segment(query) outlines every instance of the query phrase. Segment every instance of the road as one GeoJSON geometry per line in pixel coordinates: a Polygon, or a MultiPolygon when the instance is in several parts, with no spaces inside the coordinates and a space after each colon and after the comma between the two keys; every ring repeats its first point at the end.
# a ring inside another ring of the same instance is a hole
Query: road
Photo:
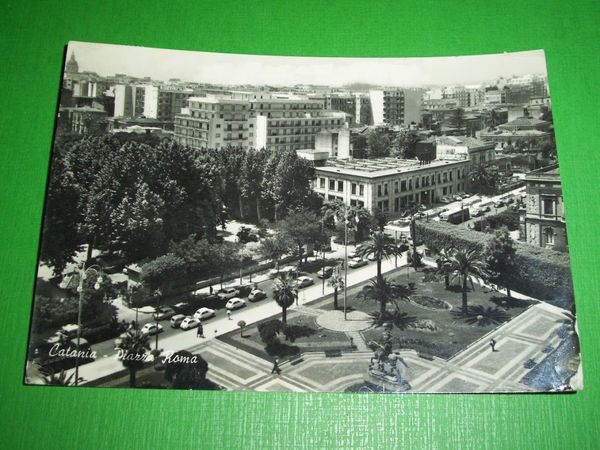
{"type": "MultiPolygon", "coordinates": [[[[281,309],[273,299],[269,289],[272,284],[273,280],[264,280],[259,282],[259,287],[269,293],[269,297],[239,310],[233,311],[229,321],[224,309],[218,310],[215,318],[208,319],[204,323],[204,331],[205,339],[197,337],[195,330],[185,331],[170,328],[167,321],[163,322],[165,331],[159,335],[159,348],[164,352],[175,352],[181,350],[193,349],[202,343],[219,336],[238,329],[237,322],[242,319],[249,325],[268,318],[281,316],[281,309]]],[[[97,359],[90,363],[81,365],[79,370],[80,376],[87,381],[95,380],[124,369],[117,356],[112,340],[92,346],[97,354],[97,359]]],[[[368,265],[355,269],[348,269],[348,289],[373,278],[376,274],[376,263],[371,261],[368,265]]],[[[299,291],[298,304],[303,305],[323,297],[323,289],[321,283],[316,283],[299,291]]],[[[397,262],[393,259],[382,261],[382,271],[386,273],[406,265],[406,257],[402,256],[397,262]]],[[[325,284],[325,295],[331,294],[334,290],[325,284]]],[[[152,349],[155,343],[154,336],[151,340],[152,349]]],[[[313,274],[312,279],[318,279],[313,274]]],[[[289,309],[294,310],[295,305],[289,309]]]]}

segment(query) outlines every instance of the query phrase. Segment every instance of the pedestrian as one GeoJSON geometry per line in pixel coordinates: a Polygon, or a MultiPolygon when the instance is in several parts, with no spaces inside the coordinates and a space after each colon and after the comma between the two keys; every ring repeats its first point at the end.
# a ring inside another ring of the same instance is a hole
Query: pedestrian
{"type": "Polygon", "coordinates": [[[213,289],[212,284],[209,288],[209,292],[211,296],[213,293],[213,289]]]}
{"type": "Polygon", "coordinates": [[[227,311],[228,320],[231,320],[231,312],[232,311],[228,310],[227,311]]]}
{"type": "Polygon", "coordinates": [[[496,343],[496,341],[492,338],[489,343],[489,344],[491,348],[492,352],[496,352],[497,350],[495,349],[496,343]]]}
{"type": "Polygon", "coordinates": [[[203,338],[205,337],[203,331],[203,327],[202,322],[200,322],[197,329],[197,337],[199,338],[203,338]]]}
{"type": "Polygon", "coordinates": [[[271,374],[275,373],[279,375],[281,374],[281,370],[279,367],[279,362],[278,358],[275,358],[274,360],[273,367],[271,373],[271,374]]]}

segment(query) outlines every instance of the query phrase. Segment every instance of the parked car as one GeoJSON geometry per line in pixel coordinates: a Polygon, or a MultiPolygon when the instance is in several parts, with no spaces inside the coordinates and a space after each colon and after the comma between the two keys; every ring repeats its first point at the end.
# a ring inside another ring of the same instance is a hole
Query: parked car
{"type": "Polygon", "coordinates": [[[450,203],[452,202],[452,198],[448,196],[444,196],[440,198],[440,201],[443,203],[450,203]]]}
{"type": "Polygon", "coordinates": [[[155,311],[153,315],[154,319],[157,320],[163,320],[170,319],[175,313],[174,309],[168,306],[159,306],[155,311]]]}
{"type": "Polygon", "coordinates": [[[193,295],[194,295],[194,300],[199,302],[204,301],[213,301],[218,299],[219,298],[217,293],[212,293],[195,291],[193,295]]]}
{"type": "Polygon", "coordinates": [[[393,222],[393,224],[403,227],[406,227],[410,225],[410,219],[402,218],[404,219],[399,219],[393,222]]]}
{"type": "Polygon", "coordinates": [[[357,258],[354,258],[348,262],[348,267],[353,268],[358,268],[364,266],[368,264],[368,261],[365,259],[359,257],[355,257],[357,258]]]}
{"type": "Polygon", "coordinates": [[[454,201],[461,201],[463,198],[459,195],[457,194],[452,197],[454,201]]]}
{"type": "Polygon", "coordinates": [[[370,261],[377,261],[377,258],[375,254],[373,253],[372,253],[366,258],[370,261]]]}
{"type": "Polygon", "coordinates": [[[198,327],[200,323],[200,319],[193,317],[189,316],[184,318],[180,325],[180,329],[185,330],[187,330],[198,327]]]}
{"type": "Polygon", "coordinates": [[[244,297],[248,296],[253,289],[253,284],[248,284],[244,285],[238,285],[233,287],[237,290],[239,296],[244,297]]]}
{"type": "Polygon", "coordinates": [[[238,295],[238,292],[236,288],[232,287],[228,287],[219,291],[217,295],[219,299],[224,300],[228,300],[238,295]]]}
{"type": "Polygon", "coordinates": [[[215,317],[215,311],[212,309],[204,307],[202,307],[195,312],[193,317],[200,320],[209,319],[207,318],[215,317]]]}
{"type": "Polygon", "coordinates": [[[174,309],[176,313],[186,313],[190,310],[191,306],[190,303],[186,302],[180,302],[174,305],[173,304],[173,309],[174,309]]]}
{"type": "Polygon", "coordinates": [[[242,299],[237,297],[235,297],[231,299],[226,303],[225,308],[229,310],[233,310],[245,307],[246,306],[246,302],[242,299]]]}
{"type": "Polygon", "coordinates": [[[334,267],[330,266],[325,266],[320,270],[318,271],[317,276],[322,279],[325,278],[325,279],[331,277],[333,273],[334,269],[334,267]]]}
{"type": "Polygon", "coordinates": [[[499,208],[497,207],[502,207],[506,205],[505,201],[503,199],[499,199],[494,202],[494,207],[499,208]]]}
{"type": "Polygon", "coordinates": [[[474,207],[472,211],[471,212],[471,216],[476,217],[478,217],[484,215],[485,213],[483,210],[477,207],[475,209],[474,207]]]}
{"type": "Polygon", "coordinates": [[[311,285],[314,284],[314,280],[311,278],[307,276],[299,276],[295,281],[295,287],[299,288],[303,288],[311,285]]]}
{"type": "Polygon", "coordinates": [[[184,314],[177,314],[173,316],[172,315],[170,322],[172,328],[179,328],[181,324],[186,317],[184,314]]]}
{"type": "Polygon", "coordinates": [[[140,331],[143,334],[151,336],[154,335],[161,333],[163,331],[163,327],[159,324],[155,323],[148,323],[144,325],[140,331]]]}
{"type": "Polygon", "coordinates": [[[253,289],[248,296],[248,300],[253,302],[261,300],[267,297],[267,295],[263,290],[259,289],[253,289]]]}
{"type": "Polygon", "coordinates": [[[254,242],[258,242],[259,238],[259,237],[251,228],[244,226],[242,226],[238,232],[237,235],[239,242],[243,243],[254,242]]]}

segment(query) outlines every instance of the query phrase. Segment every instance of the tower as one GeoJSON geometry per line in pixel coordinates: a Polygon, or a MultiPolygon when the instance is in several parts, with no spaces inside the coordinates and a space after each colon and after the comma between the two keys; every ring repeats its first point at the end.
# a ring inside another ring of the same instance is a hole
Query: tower
{"type": "Polygon", "coordinates": [[[78,73],[78,64],[76,60],[75,61],[75,57],[74,53],[71,53],[71,58],[67,61],[66,66],[66,73],[78,73]]]}

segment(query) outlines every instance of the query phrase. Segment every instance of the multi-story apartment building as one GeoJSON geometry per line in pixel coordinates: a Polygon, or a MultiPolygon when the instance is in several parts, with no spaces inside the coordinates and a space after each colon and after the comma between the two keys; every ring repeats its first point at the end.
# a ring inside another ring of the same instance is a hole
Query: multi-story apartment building
{"type": "Polygon", "coordinates": [[[562,191],[559,169],[558,165],[554,165],[532,171],[526,174],[525,178],[526,188],[526,206],[524,216],[522,216],[521,239],[531,245],[549,248],[560,251],[567,251],[568,247],[562,191]]]}
{"type": "Polygon", "coordinates": [[[472,137],[460,136],[441,136],[436,139],[436,154],[438,158],[448,160],[468,160],[474,165],[485,164],[495,160],[495,144],[492,142],[486,142],[472,137]]]}
{"type": "Polygon", "coordinates": [[[137,117],[141,117],[144,115],[145,85],[129,85],[121,84],[114,87],[114,117],[128,117],[132,118],[137,117]]]}
{"type": "Polygon", "coordinates": [[[425,164],[416,160],[405,160],[394,158],[381,158],[368,160],[328,160],[324,166],[316,167],[316,178],[313,189],[326,200],[340,200],[349,206],[361,206],[372,212],[376,207],[385,212],[392,218],[399,215],[403,209],[412,204],[431,204],[443,196],[464,191],[471,161],[465,160],[452,161],[437,159],[425,164]]]}
{"type": "Polygon", "coordinates": [[[421,112],[423,105],[423,96],[425,92],[423,89],[407,89],[396,88],[380,90],[382,89],[371,90],[369,94],[374,125],[402,126],[406,126],[413,122],[418,123],[421,118],[421,112]]]}
{"type": "Polygon", "coordinates": [[[144,101],[144,116],[148,118],[152,118],[160,120],[174,120],[175,116],[181,112],[181,110],[187,106],[187,100],[195,95],[195,90],[173,86],[145,86],[144,101]]]}
{"type": "Polygon", "coordinates": [[[207,97],[190,97],[188,111],[175,117],[175,139],[180,143],[198,148],[220,148],[231,145],[247,148],[299,149],[314,148],[316,135],[319,131],[346,127],[347,115],[341,112],[323,110],[323,102],[311,100],[285,99],[265,99],[253,101],[237,100],[208,96],[207,97]]]}

